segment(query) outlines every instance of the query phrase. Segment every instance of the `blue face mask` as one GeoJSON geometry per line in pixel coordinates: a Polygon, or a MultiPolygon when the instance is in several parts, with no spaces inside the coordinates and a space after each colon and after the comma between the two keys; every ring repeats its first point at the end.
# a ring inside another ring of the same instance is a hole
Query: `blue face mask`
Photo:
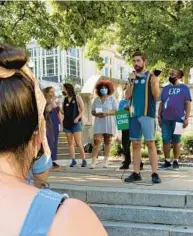
{"type": "Polygon", "coordinates": [[[106,88],[102,88],[101,87],[100,92],[102,95],[107,95],[108,93],[108,89],[106,88]]]}

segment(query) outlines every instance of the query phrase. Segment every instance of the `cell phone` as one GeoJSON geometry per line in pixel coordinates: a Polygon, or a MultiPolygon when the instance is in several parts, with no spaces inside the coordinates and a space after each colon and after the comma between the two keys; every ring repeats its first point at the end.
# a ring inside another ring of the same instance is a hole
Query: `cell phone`
{"type": "Polygon", "coordinates": [[[161,73],[162,71],[158,69],[155,69],[154,72],[153,72],[156,77],[158,77],[161,73]]]}

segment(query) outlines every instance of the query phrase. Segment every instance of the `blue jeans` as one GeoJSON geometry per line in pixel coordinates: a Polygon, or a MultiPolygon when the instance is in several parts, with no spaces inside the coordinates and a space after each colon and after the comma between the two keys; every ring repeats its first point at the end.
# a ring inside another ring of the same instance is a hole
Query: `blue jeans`
{"type": "Polygon", "coordinates": [[[131,117],[130,120],[130,140],[135,141],[140,141],[142,137],[142,135],[144,136],[144,140],[147,141],[153,141],[155,140],[156,124],[155,119],[150,117],[144,116],[140,116],[142,117],[131,117]]]}
{"type": "Polygon", "coordinates": [[[181,121],[166,120],[162,119],[162,137],[163,143],[170,143],[171,141],[175,143],[180,143],[181,139],[181,135],[178,135],[174,134],[175,126],[176,126],[176,122],[183,122],[181,121]]]}

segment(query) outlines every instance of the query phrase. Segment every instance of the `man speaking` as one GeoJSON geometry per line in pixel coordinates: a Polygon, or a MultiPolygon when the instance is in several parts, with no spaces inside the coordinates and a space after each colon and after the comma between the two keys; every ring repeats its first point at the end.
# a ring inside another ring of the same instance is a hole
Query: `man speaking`
{"type": "Polygon", "coordinates": [[[133,149],[133,153],[134,161],[133,159],[134,168],[134,172],[130,176],[125,179],[125,182],[133,182],[138,181],[142,179],[140,173],[141,151],[141,139],[143,134],[148,150],[149,157],[152,168],[152,175],[151,175],[153,183],[160,183],[161,181],[157,172],[158,158],[155,143],[156,121],[155,122],[156,112],[156,101],[159,97],[160,93],[159,82],[156,76],[147,71],[146,66],[147,57],[141,52],[136,52],[133,56],[133,63],[135,70],[131,79],[128,87],[126,91],[126,95],[127,99],[131,99],[130,114],[130,139],[132,142],[133,149]]]}

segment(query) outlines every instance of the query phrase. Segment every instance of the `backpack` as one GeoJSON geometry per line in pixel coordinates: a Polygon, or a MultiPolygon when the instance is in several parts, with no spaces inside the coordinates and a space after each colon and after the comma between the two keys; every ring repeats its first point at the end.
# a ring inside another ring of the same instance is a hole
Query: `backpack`
{"type": "Polygon", "coordinates": [[[84,148],[85,153],[92,153],[93,146],[92,143],[88,143],[83,146],[84,148]]]}

